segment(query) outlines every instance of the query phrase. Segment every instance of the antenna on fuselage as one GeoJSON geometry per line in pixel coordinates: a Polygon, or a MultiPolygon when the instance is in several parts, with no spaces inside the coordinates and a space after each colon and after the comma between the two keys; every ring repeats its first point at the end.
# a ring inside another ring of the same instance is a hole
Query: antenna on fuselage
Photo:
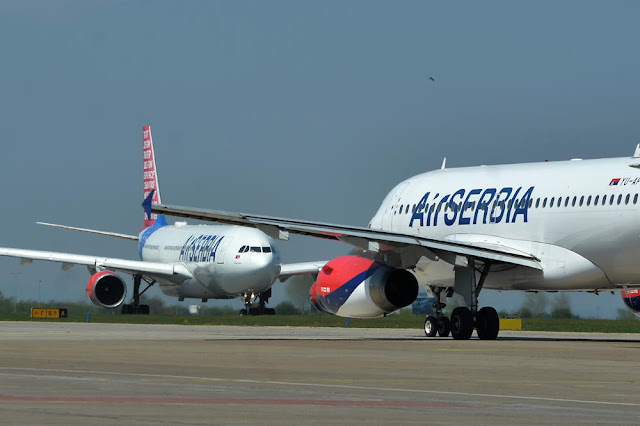
{"type": "MultiPolygon", "coordinates": [[[[445,157],[444,156],[443,161],[441,167],[441,169],[445,169],[446,167],[446,162],[447,158],[445,157]]],[[[640,145],[639,146],[640,148],[640,145]]]]}

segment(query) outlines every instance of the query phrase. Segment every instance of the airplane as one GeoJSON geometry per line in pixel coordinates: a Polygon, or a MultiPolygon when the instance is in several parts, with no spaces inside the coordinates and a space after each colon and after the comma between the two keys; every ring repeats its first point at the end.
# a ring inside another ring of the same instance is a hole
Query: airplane
{"type": "Polygon", "coordinates": [[[34,260],[43,260],[61,263],[64,271],[74,265],[86,265],[91,275],[86,286],[88,297],[95,305],[109,309],[120,307],[123,314],[149,314],[149,305],[140,304],[140,296],[156,283],[165,295],[176,297],[180,301],[190,298],[201,299],[204,303],[209,299],[227,299],[244,297],[245,309],[240,311],[240,315],[275,314],[275,309],[264,307],[271,295],[271,288],[278,278],[282,281],[297,275],[316,274],[325,262],[282,264],[278,250],[269,237],[259,230],[231,225],[187,225],[184,221],[169,226],[164,216],[151,213],[151,202],[160,202],[159,184],[150,126],[143,126],[143,175],[145,220],[143,229],[136,235],[132,235],[39,222],[43,225],[136,241],[139,246],[140,261],[105,257],[12,248],[0,248],[0,256],[17,257],[26,265],[34,260]],[[120,273],[131,275],[133,279],[133,295],[131,304],[124,304],[127,291],[125,282],[120,273]],[[140,292],[142,281],[148,285],[140,292]],[[260,307],[251,307],[257,299],[260,307]]]}
{"type": "MultiPolygon", "coordinates": [[[[446,158],[440,169],[413,176],[397,184],[386,196],[366,228],[268,216],[158,204],[152,205],[152,211],[163,214],[258,228],[274,238],[286,240],[292,233],[344,242],[355,247],[349,255],[337,257],[324,265],[311,289],[311,300],[321,311],[347,317],[373,317],[387,315],[415,301],[419,285],[428,286],[436,298],[435,314],[425,317],[425,332],[428,337],[452,335],[454,339],[469,340],[475,328],[480,339],[496,339],[499,332],[499,315],[492,306],[478,307],[478,298],[482,289],[533,291],[578,291],[625,290],[640,286],[640,269],[637,264],[640,253],[640,148],[638,144],[633,157],[452,168],[446,168],[446,158]],[[451,311],[449,319],[443,312],[447,298],[456,294],[465,302],[451,311]]],[[[624,302],[632,300],[625,292],[624,302]]]]}

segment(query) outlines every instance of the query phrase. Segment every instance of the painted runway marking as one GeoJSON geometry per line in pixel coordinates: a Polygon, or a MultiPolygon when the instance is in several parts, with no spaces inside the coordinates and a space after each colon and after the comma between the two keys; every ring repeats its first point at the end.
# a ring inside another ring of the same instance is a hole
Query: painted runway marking
{"type": "MultiPolygon", "coordinates": [[[[508,395],[465,392],[399,388],[389,387],[378,387],[332,384],[259,380],[188,376],[167,375],[153,374],[79,370],[8,367],[0,367],[0,370],[11,371],[26,371],[46,373],[60,373],[106,375],[125,377],[131,377],[180,380],[194,380],[206,382],[225,382],[270,385],[309,387],[318,387],[370,391],[378,391],[444,395],[450,395],[472,397],[480,397],[502,399],[555,402],[600,405],[640,407],[640,403],[634,403],[607,401],[583,400],[534,396],[508,395]]],[[[22,377],[45,378],[50,377],[58,379],[73,380],[94,380],[96,379],[58,376],[34,375],[6,373],[1,375],[22,377]]]]}
{"type": "Polygon", "coordinates": [[[370,400],[318,399],[295,399],[287,398],[281,399],[275,398],[271,399],[265,398],[209,398],[187,397],[105,397],[41,396],[15,396],[5,395],[0,397],[0,403],[13,403],[17,402],[32,403],[89,403],[138,404],[180,404],[203,405],[262,405],[271,406],[275,405],[294,406],[319,406],[388,408],[482,408],[479,406],[442,403],[429,403],[409,401],[370,400]]]}

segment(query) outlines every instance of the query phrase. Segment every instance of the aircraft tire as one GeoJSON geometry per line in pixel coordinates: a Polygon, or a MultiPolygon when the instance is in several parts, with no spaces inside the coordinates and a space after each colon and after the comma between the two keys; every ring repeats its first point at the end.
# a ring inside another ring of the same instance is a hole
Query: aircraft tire
{"type": "Polygon", "coordinates": [[[428,315],[425,320],[424,327],[425,333],[427,337],[435,337],[438,331],[437,320],[434,316],[428,315]]]}
{"type": "Polygon", "coordinates": [[[451,317],[451,331],[452,337],[456,340],[469,340],[473,332],[474,321],[473,320],[473,316],[470,310],[466,307],[458,307],[453,310],[451,317]]]}
{"type": "Polygon", "coordinates": [[[483,307],[478,312],[476,318],[476,328],[479,339],[486,340],[496,340],[499,330],[499,317],[495,309],[491,307],[483,307]]]}
{"type": "Polygon", "coordinates": [[[441,337],[447,337],[449,336],[451,331],[451,327],[449,318],[443,316],[438,320],[437,324],[437,328],[438,336],[441,337]]]}
{"type": "Polygon", "coordinates": [[[241,309],[239,312],[239,316],[246,316],[247,314],[247,310],[245,309],[241,309]]]}
{"type": "Polygon", "coordinates": [[[137,313],[140,314],[145,315],[149,315],[150,313],[150,309],[149,305],[140,305],[139,304],[137,313]]]}
{"type": "Polygon", "coordinates": [[[129,304],[123,304],[121,307],[121,314],[127,315],[132,314],[133,314],[133,306],[129,304]]]}

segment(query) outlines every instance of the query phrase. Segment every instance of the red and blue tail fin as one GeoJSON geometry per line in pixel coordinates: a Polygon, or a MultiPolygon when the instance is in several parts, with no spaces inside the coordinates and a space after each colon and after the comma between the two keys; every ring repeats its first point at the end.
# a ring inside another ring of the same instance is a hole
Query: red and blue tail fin
{"type": "Polygon", "coordinates": [[[143,126],[143,181],[144,199],[143,206],[145,210],[144,225],[145,228],[151,227],[158,219],[166,225],[165,217],[160,217],[156,214],[151,213],[151,203],[159,204],[161,202],[157,172],[155,158],[155,153],[153,145],[150,126],[143,126]]]}

